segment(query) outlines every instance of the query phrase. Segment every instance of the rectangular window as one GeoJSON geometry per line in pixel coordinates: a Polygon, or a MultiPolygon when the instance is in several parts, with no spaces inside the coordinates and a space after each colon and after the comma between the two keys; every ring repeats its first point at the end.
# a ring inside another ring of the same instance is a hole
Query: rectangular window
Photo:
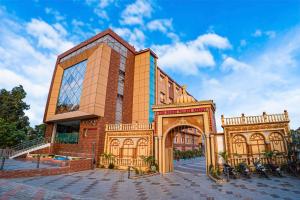
{"type": "Polygon", "coordinates": [[[165,94],[162,92],[160,92],[160,101],[161,103],[165,103],[165,94]]]}
{"type": "Polygon", "coordinates": [[[80,125],[80,121],[70,121],[68,122],[62,122],[57,124],[55,139],[56,144],[57,143],[72,144],[78,144],[80,125]]]}
{"type": "Polygon", "coordinates": [[[86,70],[87,60],[85,60],[70,67],[64,70],[62,81],[60,89],[59,94],[56,110],[56,114],[64,113],[66,112],[75,111],[79,109],[81,93],[82,92],[82,88],[85,72],[86,70]]]}

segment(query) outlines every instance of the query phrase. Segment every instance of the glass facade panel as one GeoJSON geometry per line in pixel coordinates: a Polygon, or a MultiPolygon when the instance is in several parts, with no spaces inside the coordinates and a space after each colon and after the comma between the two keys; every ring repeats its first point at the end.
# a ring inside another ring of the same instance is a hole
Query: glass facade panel
{"type": "Polygon", "coordinates": [[[112,37],[109,35],[105,35],[107,36],[102,37],[95,41],[81,48],[66,56],[61,59],[60,62],[62,62],[71,58],[72,57],[77,55],[88,49],[92,48],[94,46],[102,43],[106,43],[108,45],[113,49],[119,53],[124,57],[127,57],[127,48],[120,43],[112,37]]]}
{"type": "Polygon", "coordinates": [[[79,109],[80,99],[82,90],[82,86],[86,69],[87,60],[85,60],[70,67],[64,70],[61,86],[58,99],[56,110],[56,114],[64,113],[66,112],[75,111],[79,109]]]}
{"type": "Polygon", "coordinates": [[[122,95],[118,95],[117,97],[116,106],[116,113],[115,120],[117,124],[122,122],[122,111],[123,101],[123,97],[122,95]]]}
{"type": "Polygon", "coordinates": [[[55,142],[57,143],[72,144],[78,144],[80,125],[80,121],[69,121],[71,122],[66,122],[58,123],[57,125],[55,138],[55,142]]]}
{"type": "Polygon", "coordinates": [[[155,103],[155,75],[156,63],[155,59],[151,54],[150,56],[150,75],[149,92],[149,122],[152,122],[154,119],[154,112],[152,111],[152,107],[155,103]]]}

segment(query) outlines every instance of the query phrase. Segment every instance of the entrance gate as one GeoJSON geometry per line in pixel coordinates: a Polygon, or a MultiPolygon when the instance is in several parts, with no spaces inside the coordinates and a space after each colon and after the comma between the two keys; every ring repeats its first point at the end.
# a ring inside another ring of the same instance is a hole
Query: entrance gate
{"type": "Polygon", "coordinates": [[[214,115],[215,109],[215,104],[211,101],[202,101],[198,102],[183,102],[179,104],[175,104],[159,105],[153,106],[153,110],[155,113],[155,126],[154,137],[155,141],[154,145],[155,157],[158,162],[160,173],[166,173],[174,171],[173,164],[173,145],[170,145],[170,141],[172,138],[172,130],[177,127],[181,127],[184,126],[188,127],[192,127],[198,130],[205,138],[204,143],[205,141],[206,172],[207,174],[210,165],[216,166],[217,154],[217,146],[215,140],[214,134],[216,133],[216,128],[214,115]]]}
{"type": "Polygon", "coordinates": [[[202,137],[204,134],[199,129],[195,128],[196,127],[181,125],[183,126],[179,126],[175,127],[168,132],[166,136],[165,145],[166,153],[165,151],[166,165],[166,170],[169,171],[174,171],[174,164],[173,160],[175,160],[174,153],[175,150],[180,151],[189,151],[187,150],[198,151],[203,152],[203,148],[205,148],[205,144],[203,144],[202,137]]]}

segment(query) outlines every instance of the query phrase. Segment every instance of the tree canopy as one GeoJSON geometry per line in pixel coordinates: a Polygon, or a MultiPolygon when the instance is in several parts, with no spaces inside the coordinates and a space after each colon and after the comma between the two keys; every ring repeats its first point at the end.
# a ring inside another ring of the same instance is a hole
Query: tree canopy
{"type": "Polygon", "coordinates": [[[13,146],[28,138],[27,134],[30,129],[29,122],[29,118],[25,115],[25,111],[29,109],[30,107],[24,100],[26,96],[26,92],[21,85],[20,86],[14,87],[10,92],[5,89],[1,89],[0,92],[0,148],[4,148],[13,146]]]}

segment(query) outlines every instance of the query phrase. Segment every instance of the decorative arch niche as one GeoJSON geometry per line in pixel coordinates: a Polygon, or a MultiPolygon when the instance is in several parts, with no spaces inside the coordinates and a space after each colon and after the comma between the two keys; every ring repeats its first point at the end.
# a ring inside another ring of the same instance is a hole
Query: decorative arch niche
{"type": "Polygon", "coordinates": [[[125,139],[123,143],[123,147],[122,156],[125,158],[132,158],[134,155],[134,143],[132,139],[125,139]]]}
{"type": "Polygon", "coordinates": [[[110,153],[114,155],[114,156],[118,156],[119,158],[120,152],[120,143],[118,139],[113,139],[110,144],[110,153]]]}
{"type": "Polygon", "coordinates": [[[266,150],[265,139],[263,135],[259,133],[255,133],[251,135],[250,140],[251,151],[253,155],[258,155],[263,154],[266,150]]]}
{"type": "Polygon", "coordinates": [[[272,151],[285,152],[285,149],[283,137],[280,133],[274,132],[269,135],[270,147],[272,151]]]}
{"type": "Polygon", "coordinates": [[[140,158],[142,156],[148,156],[149,154],[148,146],[148,142],[147,140],[142,138],[142,139],[139,140],[137,144],[137,158],[140,158]]]}
{"type": "Polygon", "coordinates": [[[247,150],[247,145],[246,138],[244,136],[240,135],[235,135],[232,139],[232,144],[233,152],[234,154],[243,155],[247,155],[248,151],[247,150]]]}

